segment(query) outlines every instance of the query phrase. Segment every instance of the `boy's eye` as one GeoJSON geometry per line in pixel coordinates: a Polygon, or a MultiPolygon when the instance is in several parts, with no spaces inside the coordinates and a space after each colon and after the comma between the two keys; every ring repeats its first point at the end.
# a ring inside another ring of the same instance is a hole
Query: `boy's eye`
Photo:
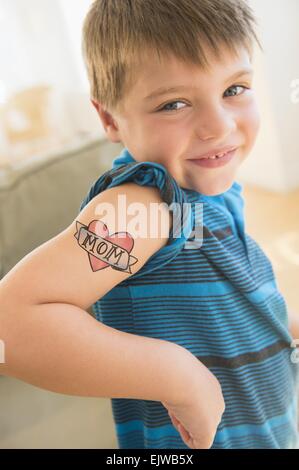
{"type": "MultiPolygon", "coordinates": [[[[229,88],[228,89],[225,93],[230,92],[228,91],[234,90],[241,89],[241,92],[243,89],[243,92],[249,88],[241,85],[234,85],[229,88]]],[[[228,96],[237,96],[243,93],[237,93],[239,92],[235,93],[233,91],[233,94],[229,94],[228,96]]]]}
{"type": "MultiPolygon", "coordinates": [[[[245,90],[248,90],[249,88],[245,86],[241,85],[233,85],[225,92],[224,96],[232,97],[233,96],[237,96],[243,94],[245,90]],[[238,93],[238,89],[242,91],[238,93]],[[226,93],[229,92],[227,96],[226,93]]],[[[175,108],[169,109],[172,107],[178,103],[180,103],[186,105],[188,104],[181,101],[174,101],[164,105],[163,107],[158,110],[158,112],[161,111],[171,112],[173,111],[177,111],[180,110],[175,108]]]]}
{"type": "Polygon", "coordinates": [[[169,103],[168,103],[158,110],[159,111],[167,111],[167,112],[172,111],[176,111],[179,109],[167,109],[167,107],[169,107],[178,103],[187,104],[181,101],[174,101],[169,103]]]}

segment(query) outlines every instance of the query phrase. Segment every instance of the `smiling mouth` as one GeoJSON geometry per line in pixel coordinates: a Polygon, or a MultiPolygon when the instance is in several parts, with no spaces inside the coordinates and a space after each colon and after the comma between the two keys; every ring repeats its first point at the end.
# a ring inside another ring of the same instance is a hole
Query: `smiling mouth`
{"type": "Polygon", "coordinates": [[[209,157],[203,157],[200,159],[207,160],[205,159],[211,160],[220,159],[222,158],[230,152],[233,150],[229,151],[228,151],[224,153],[216,155],[209,157]]]}
{"type": "Polygon", "coordinates": [[[217,168],[225,165],[232,160],[232,159],[235,155],[237,148],[234,148],[224,153],[208,157],[201,157],[197,159],[190,159],[191,162],[199,166],[207,168],[217,168]]]}
{"type": "Polygon", "coordinates": [[[236,150],[237,146],[235,147],[232,146],[228,147],[228,146],[221,149],[218,148],[215,152],[208,152],[205,156],[205,154],[194,158],[195,160],[204,159],[213,159],[211,160],[223,158],[225,155],[235,150],[236,150]]]}

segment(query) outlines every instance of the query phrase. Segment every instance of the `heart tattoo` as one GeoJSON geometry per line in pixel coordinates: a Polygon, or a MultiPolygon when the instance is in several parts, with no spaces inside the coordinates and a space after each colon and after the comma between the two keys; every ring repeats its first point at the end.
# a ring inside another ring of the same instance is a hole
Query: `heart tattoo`
{"type": "Polygon", "coordinates": [[[77,240],[80,247],[86,251],[87,251],[91,268],[95,272],[106,268],[110,266],[116,270],[132,273],[130,268],[139,260],[130,254],[134,245],[134,241],[131,235],[127,232],[119,232],[109,235],[109,231],[106,225],[99,220],[94,220],[87,226],[76,221],[76,226],[77,230],[74,235],[77,240]]]}

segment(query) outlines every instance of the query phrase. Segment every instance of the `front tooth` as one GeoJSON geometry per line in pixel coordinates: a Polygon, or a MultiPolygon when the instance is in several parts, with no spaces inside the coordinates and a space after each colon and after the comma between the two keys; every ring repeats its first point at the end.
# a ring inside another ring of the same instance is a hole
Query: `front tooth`
{"type": "Polygon", "coordinates": [[[210,159],[216,159],[216,156],[212,156],[214,157],[207,157],[210,159]]]}

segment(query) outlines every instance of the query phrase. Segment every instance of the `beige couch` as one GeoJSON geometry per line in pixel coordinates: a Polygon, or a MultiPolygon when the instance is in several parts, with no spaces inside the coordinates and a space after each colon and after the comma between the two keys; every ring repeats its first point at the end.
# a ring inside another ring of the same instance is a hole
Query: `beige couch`
{"type": "Polygon", "coordinates": [[[92,183],[102,174],[110,168],[113,160],[120,152],[123,147],[119,144],[113,144],[102,138],[90,138],[86,140],[80,141],[63,151],[23,160],[23,162],[0,169],[0,279],[21,259],[32,250],[64,229],[74,218],[78,214],[80,205],[92,183]]]}

